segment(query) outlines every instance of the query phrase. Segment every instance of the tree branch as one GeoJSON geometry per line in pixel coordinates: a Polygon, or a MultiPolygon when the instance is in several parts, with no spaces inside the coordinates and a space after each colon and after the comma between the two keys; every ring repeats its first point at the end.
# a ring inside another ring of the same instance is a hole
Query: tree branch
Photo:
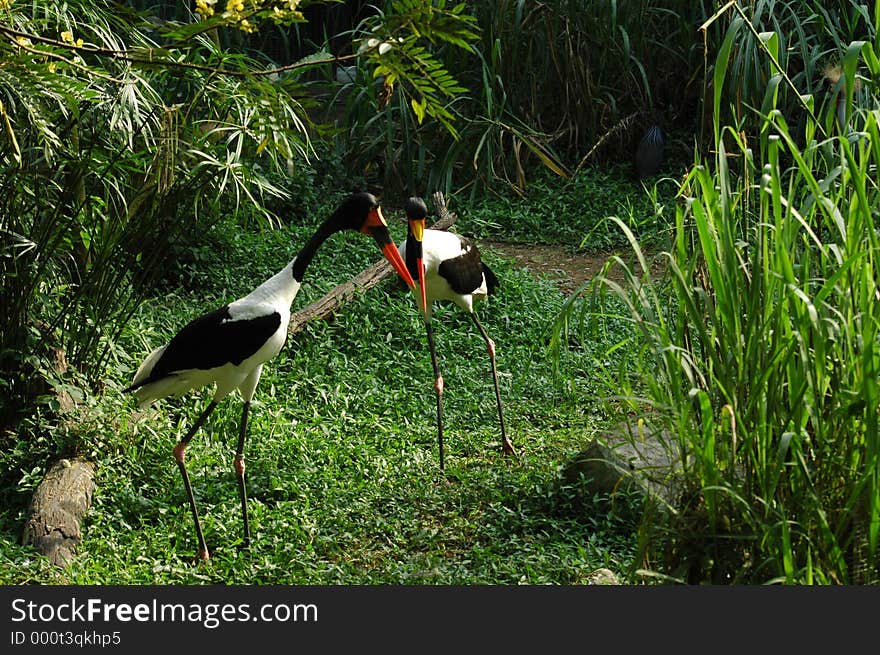
{"type": "Polygon", "coordinates": [[[71,64],[90,74],[118,83],[126,82],[97,72],[90,67],[78,64],[56,53],[31,47],[20,43],[17,39],[28,39],[33,43],[40,43],[72,52],[90,54],[132,64],[147,66],[195,70],[213,74],[242,78],[256,76],[271,76],[307,66],[342,62],[358,58],[358,54],[331,56],[321,59],[308,59],[281,66],[263,69],[233,70],[172,59],[168,48],[137,48],[133,50],[119,50],[90,45],[78,45],[28,32],[24,32],[5,25],[0,25],[0,33],[9,36],[13,45],[24,49],[31,54],[44,56],[71,64]],[[144,54],[136,57],[132,52],[144,54]]]}
{"type": "MultiPolygon", "coordinates": [[[[391,266],[386,260],[380,260],[347,282],[340,284],[317,301],[292,314],[288,329],[288,335],[291,336],[301,331],[309,322],[320,319],[325,320],[335,313],[338,309],[348,303],[360,292],[364,292],[377,285],[384,279],[394,272],[391,266]]],[[[448,209],[442,192],[435,192],[434,197],[435,206],[438,219],[430,228],[437,230],[446,230],[457,221],[457,215],[448,209]]]]}

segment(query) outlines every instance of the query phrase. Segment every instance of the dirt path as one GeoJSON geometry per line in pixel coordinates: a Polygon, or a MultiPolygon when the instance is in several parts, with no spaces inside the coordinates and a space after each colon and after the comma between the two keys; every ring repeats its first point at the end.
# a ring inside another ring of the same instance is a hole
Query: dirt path
{"type": "MultiPolygon", "coordinates": [[[[568,295],[586,281],[596,276],[602,269],[609,258],[616,253],[609,251],[586,253],[572,253],[564,247],[555,245],[524,244],[485,240],[479,240],[478,247],[483,250],[489,250],[514,259],[524,268],[539,274],[544,274],[554,279],[563,294],[568,295]]],[[[609,270],[609,277],[617,281],[623,281],[619,266],[609,270]]]]}

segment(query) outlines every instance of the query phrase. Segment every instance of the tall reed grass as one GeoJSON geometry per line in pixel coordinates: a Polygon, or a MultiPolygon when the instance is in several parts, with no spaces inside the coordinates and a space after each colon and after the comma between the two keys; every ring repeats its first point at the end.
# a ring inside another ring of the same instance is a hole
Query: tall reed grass
{"type": "MultiPolygon", "coordinates": [[[[655,433],[665,434],[682,467],[682,498],[668,513],[648,513],[642,526],[642,571],[689,583],[877,583],[880,579],[880,438],[877,433],[880,404],[880,268],[877,225],[880,214],[880,94],[875,44],[856,40],[846,50],[842,67],[848,89],[863,84],[868,101],[849,109],[849,127],[826,138],[824,130],[833,128],[833,105],[817,112],[814,98],[805,94],[795,130],[777,104],[783,73],[766,61],[768,85],[762,108],[755,116],[756,132],[746,132],[723,124],[728,51],[722,48],[714,70],[714,156],[696,161],[681,184],[672,247],[661,255],[666,276],[657,276],[633,233],[618,221],[629,239],[637,266],[615,257],[625,276],[624,284],[606,276],[601,282],[624,302],[639,336],[627,346],[633,356],[605,381],[617,407],[636,414],[655,433]]],[[[573,299],[556,321],[556,339],[574,317],[584,340],[596,322],[593,308],[577,309],[582,300],[573,299]]]]}

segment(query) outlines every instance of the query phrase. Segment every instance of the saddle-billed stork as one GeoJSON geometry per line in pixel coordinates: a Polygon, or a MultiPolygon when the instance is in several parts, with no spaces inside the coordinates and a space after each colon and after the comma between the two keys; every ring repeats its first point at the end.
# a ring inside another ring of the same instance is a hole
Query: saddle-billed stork
{"type": "Polygon", "coordinates": [[[206,561],[209,556],[185,462],[185,451],[190,441],[221,400],[237,388],[244,402],[234,464],[242,507],[245,546],[249,544],[250,538],[245,481],[244,451],[250,404],[262,372],[263,364],[278,354],[286,342],[292,303],[298,293],[306,270],[320,246],[333,234],[346,230],[358,231],[372,236],[384,255],[411,289],[414,283],[391,236],[377,199],[370,193],[355,193],[346,199],[317,229],[311,238],[286,267],[244,297],[194,319],[181,329],[167,344],[152,351],[139,367],[131,383],[123,392],[133,392],[141,407],[163,398],[181,395],[191,390],[214,383],[216,388],[211,401],[172,451],[181,473],[195,525],[200,557],[206,561]]]}
{"type": "Polygon", "coordinates": [[[413,291],[417,294],[425,322],[428,342],[434,372],[440,468],[444,469],[444,451],[442,401],[444,382],[439,368],[431,323],[433,301],[450,300],[469,314],[486,343],[490,359],[504,454],[517,454],[506,433],[496,363],[496,346],[474,312],[474,302],[483,300],[498,287],[498,278],[483,261],[476,246],[470,239],[452,233],[424,228],[428,209],[422,198],[412,197],[404,204],[409,227],[406,242],[400,246],[400,253],[415,284],[413,291]]]}

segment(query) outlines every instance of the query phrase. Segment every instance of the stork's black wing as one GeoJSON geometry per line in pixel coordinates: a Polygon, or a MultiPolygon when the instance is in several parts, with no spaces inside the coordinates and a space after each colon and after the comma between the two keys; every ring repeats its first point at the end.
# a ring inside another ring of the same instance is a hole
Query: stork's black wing
{"type": "Polygon", "coordinates": [[[232,320],[227,304],[221,308],[198,317],[190,322],[172,338],[145,383],[157,380],[181,370],[198,369],[205,370],[231,363],[237,365],[257,352],[280,326],[281,316],[276,312],[248,319],[232,320]]]}
{"type": "Polygon", "coordinates": [[[471,293],[481,286],[483,275],[483,267],[478,249],[469,239],[462,238],[462,253],[456,257],[441,262],[438,268],[439,275],[446,279],[453,291],[460,294],[466,294],[471,293]]]}
{"type": "Polygon", "coordinates": [[[483,262],[482,267],[483,272],[486,278],[487,286],[487,294],[494,294],[496,289],[500,286],[499,280],[493,271],[483,262]]]}

